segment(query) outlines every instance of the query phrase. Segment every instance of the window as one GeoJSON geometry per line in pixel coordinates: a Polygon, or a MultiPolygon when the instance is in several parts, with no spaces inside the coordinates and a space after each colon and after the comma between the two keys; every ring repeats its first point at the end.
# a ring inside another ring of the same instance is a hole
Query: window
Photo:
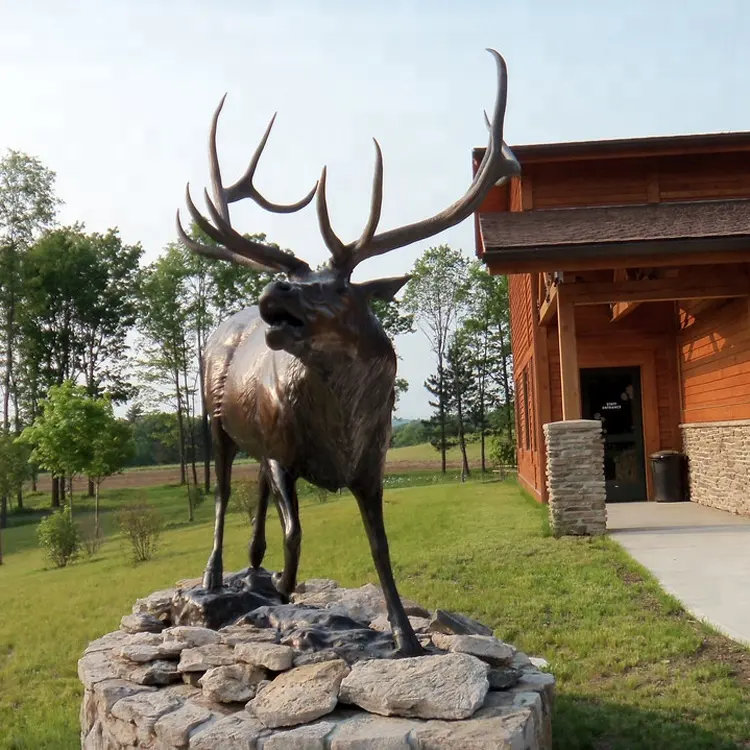
{"type": "Polygon", "coordinates": [[[528,365],[522,373],[523,409],[524,413],[523,417],[524,431],[524,446],[526,450],[531,450],[530,411],[529,388],[528,365]]]}

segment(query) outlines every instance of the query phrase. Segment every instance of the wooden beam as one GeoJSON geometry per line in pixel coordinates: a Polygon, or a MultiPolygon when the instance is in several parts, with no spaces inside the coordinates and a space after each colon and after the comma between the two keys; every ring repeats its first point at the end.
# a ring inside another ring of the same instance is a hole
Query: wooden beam
{"type": "MultiPolygon", "coordinates": [[[[640,303],[624,303],[619,302],[611,304],[611,315],[610,322],[616,322],[625,317],[636,309],[640,303]]],[[[622,268],[617,268],[613,270],[613,282],[627,282],[629,279],[629,273],[628,269],[622,268]]]]}
{"type": "Polygon", "coordinates": [[[531,175],[526,173],[521,176],[521,207],[522,211],[530,211],[533,207],[533,187],[531,175]]]}
{"type": "Polygon", "coordinates": [[[575,308],[572,300],[567,293],[567,285],[558,290],[557,299],[557,309],[558,331],[562,393],[562,403],[563,421],[581,419],[580,376],[578,362],[575,315],[575,308]]]}
{"type": "Polygon", "coordinates": [[[566,285],[566,290],[575,304],[584,305],[602,304],[622,302],[656,302],[692,299],[721,299],[750,296],[750,281],[745,274],[735,273],[730,276],[726,274],[705,274],[702,278],[694,274],[673,279],[658,279],[634,281],[600,282],[583,282],[566,285]]]}
{"type": "Polygon", "coordinates": [[[557,285],[551,287],[549,300],[544,301],[540,307],[539,316],[540,325],[547,326],[554,318],[557,313],[558,297],[557,285]]]}
{"type": "Polygon", "coordinates": [[[614,323],[622,319],[634,311],[641,303],[639,302],[618,302],[613,304],[611,314],[610,322],[614,323]]]}
{"type": "Polygon", "coordinates": [[[495,254],[491,248],[485,252],[484,259],[492,274],[509,274],[543,272],[552,270],[573,271],[600,270],[640,267],[647,263],[649,267],[665,267],[677,264],[690,265],[707,265],[737,263],[750,263],[750,249],[724,250],[716,250],[703,253],[686,253],[679,257],[672,253],[634,254],[617,255],[603,250],[600,255],[584,257],[576,252],[575,248],[566,248],[567,256],[564,252],[544,253],[537,250],[520,250],[516,253],[495,254]]]}

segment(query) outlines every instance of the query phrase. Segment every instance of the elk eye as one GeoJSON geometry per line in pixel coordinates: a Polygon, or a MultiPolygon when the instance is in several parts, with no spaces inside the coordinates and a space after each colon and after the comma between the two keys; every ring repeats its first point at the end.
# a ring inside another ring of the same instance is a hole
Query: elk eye
{"type": "Polygon", "coordinates": [[[344,296],[347,292],[347,288],[345,285],[341,285],[336,287],[336,293],[340,296],[344,296]]]}

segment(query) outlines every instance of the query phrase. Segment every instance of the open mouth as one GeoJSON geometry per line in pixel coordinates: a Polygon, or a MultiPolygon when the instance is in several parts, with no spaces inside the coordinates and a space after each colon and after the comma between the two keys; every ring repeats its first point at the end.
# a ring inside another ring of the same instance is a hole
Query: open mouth
{"type": "Polygon", "coordinates": [[[286,310],[278,309],[271,311],[266,311],[266,314],[263,316],[268,325],[272,327],[288,326],[296,328],[301,328],[304,326],[304,322],[290,313],[286,310]]]}

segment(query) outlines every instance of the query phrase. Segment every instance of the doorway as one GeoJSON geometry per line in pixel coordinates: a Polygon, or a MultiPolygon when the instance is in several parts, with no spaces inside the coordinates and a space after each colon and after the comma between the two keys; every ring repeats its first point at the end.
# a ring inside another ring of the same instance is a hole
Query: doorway
{"type": "Polygon", "coordinates": [[[602,422],[604,442],[604,467],[607,502],[641,501],[647,499],[641,400],[641,380],[639,367],[580,369],[582,415],[584,419],[598,420],[602,422]]]}

